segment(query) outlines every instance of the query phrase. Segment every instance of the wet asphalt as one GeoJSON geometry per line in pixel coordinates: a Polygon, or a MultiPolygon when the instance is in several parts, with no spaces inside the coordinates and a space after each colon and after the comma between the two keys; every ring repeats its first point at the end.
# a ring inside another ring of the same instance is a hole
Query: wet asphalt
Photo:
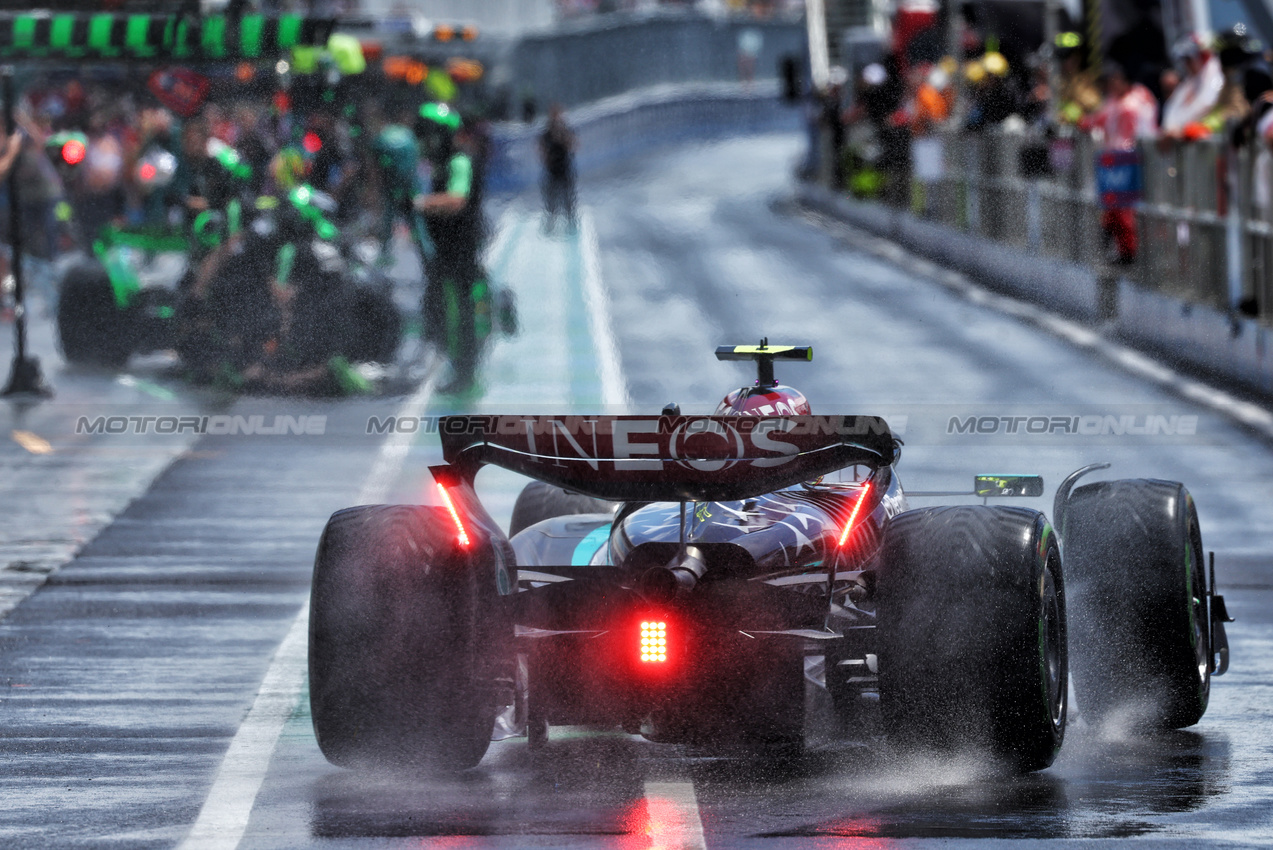
{"type": "MultiPolygon", "coordinates": [[[[972,759],[891,761],[877,747],[818,737],[808,758],[780,772],[763,763],[707,757],[609,730],[555,729],[548,747],[532,756],[523,737],[496,742],[479,768],[459,777],[402,777],[339,770],[325,763],[313,739],[303,692],[260,758],[260,785],[241,821],[213,829],[207,847],[882,847],[932,843],[1039,842],[1068,847],[1129,838],[1144,846],[1247,846],[1272,843],[1273,651],[1273,442],[1236,424],[1194,385],[1076,329],[985,297],[941,271],[893,253],[887,245],[792,208],[783,201],[800,140],[774,136],[679,149],[592,176],[582,190],[583,231],[543,233],[531,199],[515,200],[503,214],[489,264],[518,295],[522,327],[491,347],[481,392],[461,400],[421,391],[416,410],[612,411],[652,412],[675,400],[688,412],[709,412],[726,390],[750,380],[744,365],[715,362],[715,345],[770,340],[815,345],[814,363],[778,367],[780,378],[803,389],[817,412],[883,413],[904,436],[901,476],[911,489],[962,489],[976,472],[1038,472],[1049,485],[1043,499],[1020,502],[1049,512],[1052,489],[1069,470],[1093,461],[1113,462],[1109,475],[1181,479],[1198,502],[1205,548],[1216,550],[1219,581],[1232,613],[1233,670],[1214,682],[1208,715],[1193,729],[1158,735],[1089,727],[1076,713],[1060,758],[1048,771],[1014,780],[993,775],[972,759]],[[961,433],[952,419],[1111,417],[1125,433],[961,433]],[[1193,421],[1175,433],[1126,433],[1136,423],[1193,421]]],[[[134,380],[61,371],[51,350],[48,362],[66,407],[0,408],[4,552],[12,565],[54,537],[78,556],[58,568],[47,554],[40,584],[0,621],[0,843],[7,847],[173,847],[210,808],[211,791],[252,710],[262,681],[288,662],[275,654],[304,604],[317,537],[329,513],[378,490],[394,502],[425,499],[437,444],[425,436],[410,441],[384,476],[382,437],[367,434],[366,421],[402,410],[406,397],[337,402],[227,401],[190,392],[154,363],[133,366],[134,380]],[[67,425],[79,403],[242,415],[326,417],[322,435],[84,438],[67,425]],[[36,456],[11,438],[16,429],[44,435],[53,452],[36,456]],[[137,393],[137,380],[171,394],[137,393]]],[[[486,472],[478,486],[496,518],[506,518],[520,481],[486,472]]]]}

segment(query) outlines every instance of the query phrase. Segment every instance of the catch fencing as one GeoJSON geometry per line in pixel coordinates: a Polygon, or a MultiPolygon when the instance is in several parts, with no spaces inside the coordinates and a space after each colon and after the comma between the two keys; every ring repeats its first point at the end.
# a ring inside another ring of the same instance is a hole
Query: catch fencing
{"type": "MultiPolygon", "coordinates": [[[[1137,262],[1116,272],[1146,290],[1228,312],[1241,304],[1267,324],[1273,323],[1273,204],[1270,200],[1273,157],[1248,147],[1235,149],[1220,139],[1159,147],[1154,141],[1139,145],[1142,191],[1135,212],[1141,242],[1137,262]]],[[[1039,255],[1105,270],[1108,250],[1100,224],[1102,207],[1097,188],[1097,149],[1089,137],[1079,136],[1042,142],[1027,135],[993,131],[943,134],[912,146],[912,170],[906,177],[911,191],[890,192],[892,202],[924,218],[1039,255]]]]}
{"type": "MultiPolygon", "coordinates": [[[[567,117],[578,138],[577,170],[584,174],[632,157],[650,154],[667,145],[766,132],[794,132],[804,127],[802,111],[780,99],[777,85],[771,82],[758,85],[715,83],[675,85],[654,87],[593,103],[570,111],[567,117]]],[[[508,123],[494,126],[492,156],[486,184],[492,192],[517,192],[540,181],[542,169],[536,144],[544,123],[508,123]]]]}

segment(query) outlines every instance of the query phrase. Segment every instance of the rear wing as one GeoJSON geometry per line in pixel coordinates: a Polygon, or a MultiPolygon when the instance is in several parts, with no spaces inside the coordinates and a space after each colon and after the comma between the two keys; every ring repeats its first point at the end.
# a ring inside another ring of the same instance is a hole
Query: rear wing
{"type": "Polygon", "coordinates": [[[751,498],[859,463],[875,469],[890,465],[896,457],[896,441],[883,418],[859,416],[718,417],[714,416],[512,416],[446,416],[438,422],[445,461],[470,482],[482,465],[492,464],[577,492],[604,499],[626,501],[721,501],[751,498]]]}

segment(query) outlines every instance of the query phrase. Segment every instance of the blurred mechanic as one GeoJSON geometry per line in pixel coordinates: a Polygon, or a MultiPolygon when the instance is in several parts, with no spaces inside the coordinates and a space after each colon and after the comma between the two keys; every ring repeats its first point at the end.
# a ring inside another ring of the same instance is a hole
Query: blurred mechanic
{"type": "Polygon", "coordinates": [[[539,156],[543,167],[543,179],[542,188],[545,213],[545,230],[552,231],[555,227],[558,216],[564,212],[568,225],[572,230],[576,225],[575,198],[575,170],[574,157],[577,145],[576,136],[565,120],[563,107],[557,102],[551,106],[547,126],[538,139],[539,156]]]}
{"type": "Polygon", "coordinates": [[[268,280],[268,302],[261,304],[258,312],[269,320],[260,327],[266,332],[256,339],[250,360],[238,377],[244,390],[276,393],[331,396],[363,393],[371,388],[344,357],[351,330],[346,323],[332,323],[333,315],[349,315],[355,310],[347,289],[341,285],[342,266],[312,247],[316,241],[330,240],[336,231],[328,217],[336,211],[330,197],[302,184],[285,193],[274,216],[275,230],[252,231],[248,239],[257,239],[266,250],[244,251],[244,255],[258,259],[258,268],[239,271],[238,278],[268,280]]]}
{"type": "Polygon", "coordinates": [[[404,125],[391,123],[384,126],[377,135],[372,145],[372,154],[380,184],[381,211],[382,215],[379,230],[379,240],[381,244],[380,265],[392,264],[391,247],[394,223],[399,218],[405,221],[411,239],[417,251],[422,268],[427,270],[437,251],[428,231],[423,211],[416,208],[415,199],[427,193],[419,174],[420,154],[420,143],[412,129],[404,125]]]}
{"type": "Polygon", "coordinates": [[[183,195],[189,230],[193,236],[191,256],[192,266],[197,266],[193,279],[195,295],[200,295],[215,272],[232,239],[240,230],[243,212],[243,198],[249,189],[253,170],[231,146],[211,134],[209,118],[199,117],[186,122],[182,130],[182,154],[173,183],[173,190],[183,195]]]}
{"type": "MultiPolygon", "coordinates": [[[[0,253],[0,314],[6,320],[12,319],[13,308],[10,304],[14,283],[9,273],[9,267],[8,258],[4,253],[0,253]]],[[[16,131],[4,140],[3,148],[0,152],[0,181],[6,180],[22,147],[23,135],[21,131],[16,131]]]]}
{"type": "Polygon", "coordinates": [[[415,124],[415,132],[432,170],[429,191],[414,198],[414,207],[423,213],[429,234],[437,250],[426,266],[427,281],[423,307],[425,336],[441,346],[451,360],[452,377],[441,391],[454,393],[471,389],[475,379],[477,348],[474,288],[483,276],[480,260],[483,226],[473,158],[465,148],[461,117],[454,108],[444,103],[426,103],[419,111],[415,124]]]}

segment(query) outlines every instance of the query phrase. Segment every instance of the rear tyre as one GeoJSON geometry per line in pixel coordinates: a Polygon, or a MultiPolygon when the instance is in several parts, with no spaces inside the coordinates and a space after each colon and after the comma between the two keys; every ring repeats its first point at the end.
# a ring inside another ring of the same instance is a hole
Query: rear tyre
{"type": "Polygon", "coordinates": [[[610,513],[613,506],[610,502],[576,493],[539,481],[532,481],[525,486],[517,498],[510,519],[509,538],[538,522],[556,517],[583,514],[610,513]]]}
{"type": "Polygon", "coordinates": [[[505,569],[501,554],[457,552],[454,527],[444,508],[408,506],[366,506],[339,511],[331,517],[318,546],[311,598],[309,658],[311,710],[318,744],[329,761],[340,766],[463,770],[477,765],[488,747],[496,715],[511,695],[511,628],[501,613],[499,571],[505,569]],[[480,568],[494,560],[494,570],[480,568]]]}
{"type": "Polygon", "coordinates": [[[958,506],[909,511],[893,518],[887,526],[877,600],[879,631],[879,691],[882,719],[888,741],[902,751],[924,749],[951,752],[970,746],[983,751],[1013,771],[1025,772],[1043,769],[1053,762],[1064,738],[1067,710],[1066,606],[1060,556],[1055,534],[1043,515],[1033,510],[1006,507],[958,506]]]}
{"type": "Polygon", "coordinates": [[[70,266],[62,280],[56,320],[62,352],[69,363],[117,368],[125,364],[132,352],[133,342],[131,314],[117,307],[109,276],[104,266],[94,260],[87,259],[70,266]]]}
{"type": "Polygon", "coordinates": [[[1081,713],[1098,724],[1120,717],[1158,729],[1184,728],[1199,722],[1209,702],[1210,656],[1206,582],[1197,512],[1188,492],[1181,483],[1141,478],[1092,483],[1076,489],[1067,502],[1063,537],[1071,590],[1076,695],[1081,713]]]}

